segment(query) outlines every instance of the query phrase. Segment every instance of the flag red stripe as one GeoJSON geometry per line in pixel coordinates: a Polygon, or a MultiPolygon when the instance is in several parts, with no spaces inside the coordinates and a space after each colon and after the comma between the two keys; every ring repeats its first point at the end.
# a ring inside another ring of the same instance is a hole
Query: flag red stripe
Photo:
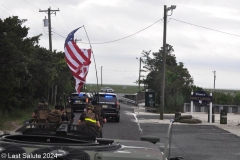
{"type": "Polygon", "coordinates": [[[86,81],[86,78],[88,73],[89,67],[88,67],[91,63],[91,49],[80,49],[74,41],[74,33],[80,28],[78,28],[70,32],[65,41],[65,48],[64,46],[65,52],[65,59],[69,68],[70,68],[71,73],[75,80],[75,90],[79,93],[81,88],[86,81]]]}
{"type": "Polygon", "coordinates": [[[66,48],[68,53],[74,61],[75,61],[79,64],[82,64],[77,58],[73,52],[72,51],[68,44],[67,43],[66,48]]]}
{"type": "Polygon", "coordinates": [[[90,58],[89,60],[87,56],[86,58],[86,55],[77,47],[75,47],[76,45],[75,43],[74,46],[75,48],[76,50],[84,60],[85,62],[89,62],[90,60],[90,58]]]}
{"type": "Polygon", "coordinates": [[[76,66],[72,64],[70,60],[65,56],[65,60],[66,60],[68,65],[72,67],[72,68],[76,70],[78,68],[76,66]]]}
{"type": "Polygon", "coordinates": [[[71,70],[72,75],[76,78],[82,81],[85,81],[85,78],[84,77],[80,77],[79,75],[72,71],[71,70]]]}

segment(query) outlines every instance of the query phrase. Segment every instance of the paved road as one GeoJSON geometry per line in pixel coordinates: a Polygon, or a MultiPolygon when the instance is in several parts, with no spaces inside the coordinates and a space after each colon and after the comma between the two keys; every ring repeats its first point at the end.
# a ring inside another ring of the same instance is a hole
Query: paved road
{"type": "MultiPolygon", "coordinates": [[[[240,160],[240,137],[237,136],[227,131],[221,129],[213,125],[184,125],[174,124],[173,129],[173,134],[171,154],[173,156],[180,156],[184,157],[184,160],[240,160]]],[[[162,152],[164,149],[164,147],[168,124],[160,124],[155,122],[159,120],[159,115],[146,113],[147,114],[143,114],[133,113],[134,106],[129,106],[121,103],[121,116],[120,123],[117,123],[109,121],[104,127],[103,133],[103,137],[108,138],[139,140],[141,135],[154,135],[160,137],[161,142],[157,144],[162,152]]],[[[81,113],[75,113],[76,117],[75,122],[76,122],[81,113]]],[[[174,117],[165,115],[164,119],[170,119],[174,117]]]]}
{"type": "MultiPolygon", "coordinates": [[[[103,137],[106,138],[122,139],[135,140],[139,140],[140,138],[140,131],[135,119],[132,113],[133,109],[133,108],[130,107],[125,105],[121,105],[120,118],[120,123],[117,123],[110,119],[109,118],[107,124],[104,125],[103,132],[103,137]]],[[[75,117],[74,123],[77,124],[77,122],[81,114],[81,112],[76,112],[74,113],[76,118],[75,117]]]]}

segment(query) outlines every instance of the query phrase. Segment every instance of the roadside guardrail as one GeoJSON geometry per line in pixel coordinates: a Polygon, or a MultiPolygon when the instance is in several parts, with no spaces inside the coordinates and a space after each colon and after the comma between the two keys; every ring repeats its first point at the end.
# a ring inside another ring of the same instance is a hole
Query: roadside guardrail
{"type": "Polygon", "coordinates": [[[121,103],[122,102],[128,104],[130,104],[137,105],[136,101],[126,98],[123,97],[119,99],[121,103]]]}

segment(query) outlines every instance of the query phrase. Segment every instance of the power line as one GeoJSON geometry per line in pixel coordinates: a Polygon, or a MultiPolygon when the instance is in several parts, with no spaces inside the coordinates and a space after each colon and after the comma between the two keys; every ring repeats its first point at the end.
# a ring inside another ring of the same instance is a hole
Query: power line
{"type": "Polygon", "coordinates": [[[54,17],[60,25],[58,26],[60,26],[67,32],[66,28],[64,26],[63,28],[63,24],[62,26],[57,17],[58,16],[54,16],[54,17]]]}
{"type": "Polygon", "coordinates": [[[25,2],[38,9],[41,9],[37,7],[30,3],[25,0],[24,0],[25,2]]]}
{"type": "Polygon", "coordinates": [[[238,37],[240,37],[240,35],[238,35],[226,32],[221,31],[214,29],[209,28],[201,26],[186,22],[172,18],[170,18],[170,19],[183,23],[197,27],[209,30],[221,33],[230,35],[238,37]]]}
{"type": "MultiPolygon", "coordinates": [[[[122,40],[133,36],[149,28],[155,24],[162,20],[162,18],[158,20],[152,24],[145,28],[130,35],[122,38],[110,41],[105,42],[93,43],[91,44],[103,44],[110,43],[122,40]]],[[[79,43],[88,44],[87,42],[86,42],[81,42],[79,43]]]]}
{"type": "Polygon", "coordinates": [[[139,72],[137,71],[128,71],[124,70],[126,71],[113,70],[106,70],[104,71],[115,72],[129,72],[127,73],[132,72],[139,72]]]}
{"type": "MultiPolygon", "coordinates": [[[[2,6],[6,8],[9,12],[13,13],[13,15],[18,15],[16,13],[12,12],[9,8],[4,5],[5,4],[0,3],[2,6]]],[[[28,21],[26,21],[26,23],[30,23],[29,24],[34,26],[37,27],[38,30],[40,30],[38,27],[33,24],[32,24],[28,21]]],[[[11,17],[12,16],[0,8],[1,10],[11,17]]],[[[36,30],[33,26],[31,29],[35,29],[36,30]]],[[[19,16],[18,18],[20,18],[19,16]]]]}
{"type": "Polygon", "coordinates": [[[41,0],[40,1],[41,3],[48,7],[49,7],[49,5],[41,0]]]}
{"type": "MultiPolygon", "coordinates": [[[[8,8],[3,4],[1,3],[2,6],[6,8],[6,9],[12,13],[13,13],[14,16],[16,14],[14,13],[8,8]]],[[[1,9],[3,11],[10,16],[12,16],[6,12],[5,11],[1,9]]]]}
{"type": "MultiPolygon", "coordinates": [[[[27,2],[29,1],[24,0],[25,2],[34,7],[40,10],[40,9],[31,3],[27,2]]],[[[11,10],[1,3],[3,7],[4,7],[15,15],[17,15],[11,11],[11,10]]],[[[52,3],[52,2],[48,0],[51,4],[58,8],[57,6],[52,3]]],[[[12,16],[6,12],[0,8],[0,9],[10,16],[12,16]]],[[[67,26],[68,27],[69,27],[64,19],[63,19],[67,26]]],[[[47,4],[41,1],[41,3],[47,5],[47,4]]],[[[59,36],[64,38],[66,38],[62,36],[58,34],[59,36]]],[[[29,24],[34,25],[32,24],[28,22],[29,24]]],[[[61,13],[62,19],[63,17],[61,13]]],[[[57,34],[56,31],[55,33],[57,34]]],[[[60,24],[60,26],[61,26],[61,25],[60,24]]]]}
{"type": "Polygon", "coordinates": [[[54,31],[51,31],[60,37],[64,38],[65,39],[67,38],[63,36],[54,31]]]}
{"type": "MultiPolygon", "coordinates": [[[[63,17],[61,13],[61,12],[60,10],[60,14],[66,25],[69,29],[70,29],[70,28],[63,17]]],[[[60,8],[58,7],[53,3],[49,0],[48,0],[51,4],[57,8],[60,8]]]]}
{"type": "Polygon", "coordinates": [[[49,0],[48,1],[57,8],[60,8],[55,5],[49,0]]]}
{"type": "MultiPolygon", "coordinates": [[[[135,35],[149,28],[155,24],[162,20],[163,19],[159,19],[159,20],[150,25],[149,26],[142,29],[141,30],[134,33],[125,37],[118,39],[110,41],[104,42],[100,42],[90,43],[93,44],[100,44],[111,43],[125,39],[135,35]]],[[[80,42],[78,43],[89,44],[88,42],[87,42],[80,42]]],[[[63,38],[65,38],[65,37],[59,34],[58,35],[55,31],[56,34],[63,38]]]]}
{"type": "MultiPolygon", "coordinates": [[[[162,18],[160,19],[147,27],[146,27],[143,29],[125,37],[110,41],[102,42],[97,42],[91,44],[102,44],[111,43],[125,39],[133,36],[149,28],[155,24],[162,20],[162,18]]],[[[240,37],[240,35],[238,35],[234,34],[221,31],[214,29],[209,28],[202,26],[201,26],[194,24],[179,20],[172,18],[170,18],[170,19],[183,23],[197,27],[213,31],[221,33],[230,35],[238,37],[240,37]]],[[[63,38],[67,38],[55,32],[54,33],[63,38]]],[[[86,42],[78,42],[84,44],[89,44],[86,42]]]]}
{"type": "Polygon", "coordinates": [[[198,74],[193,73],[192,74],[201,76],[204,75],[208,75],[212,73],[201,73],[203,74],[196,73],[198,74]]]}
{"type": "MultiPolygon", "coordinates": [[[[112,70],[102,69],[102,70],[111,72],[139,72],[137,71],[129,71],[123,70],[125,71],[116,70],[112,70]]],[[[101,70],[101,69],[102,68],[97,68],[97,70],[101,70]]],[[[92,68],[94,67],[89,67],[92,68]]]]}
{"type": "Polygon", "coordinates": [[[8,15],[10,16],[12,15],[10,15],[2,9],[0,7],[0,9],[8,15]]]}
{"type": "MultiPolygon", "coordinates": [[[[60,11],[60,14],[64,22],[69,29],[71,28],[67,25],[67,24],[60,11]]],[[[53,3],[49,0],[47,1],[52,4],[54,6],[59,9],[59,7],[58,7],[53,3]]],[[[60,23],[58,20],[56,16],[55,15],[56,20],[60,23]]],[[[60,27],[61,25],[64,29],[65,31],[65,28],[60,24],[60,27]]]]}
{"type": "Polygon", "coordinates": [[[60,10],[60,14],[66,25],[69,29],[70,29],[70,28],[63,17],[61,12],[60,10]]]}

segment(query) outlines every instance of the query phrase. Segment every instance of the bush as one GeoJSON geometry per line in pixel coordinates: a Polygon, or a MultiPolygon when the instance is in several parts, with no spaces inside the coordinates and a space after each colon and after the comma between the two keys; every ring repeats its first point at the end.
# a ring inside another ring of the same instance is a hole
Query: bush
{"type": "Polygon", "coordinates": [[[180,122],[180,120],[185,119],[192,119],[192,115],[184,115],[180,116],[174,119],[176,123],[177,122],[180,122]]]}
{"type": "Polygon", "coordinates": [[[180,116],[174,119],[175,122],[185,123],[194,124],[202,123],[202,121],[197,119],[192,119],[192,115],[182,115],[184,116],[180,116]]]}

